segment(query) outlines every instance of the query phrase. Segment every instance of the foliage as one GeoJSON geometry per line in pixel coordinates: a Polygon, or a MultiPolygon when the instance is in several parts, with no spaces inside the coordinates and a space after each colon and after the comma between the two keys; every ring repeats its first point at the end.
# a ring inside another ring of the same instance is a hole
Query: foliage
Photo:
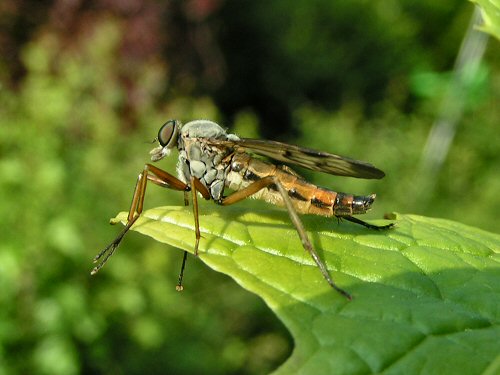
{"type": "Polygon", "coordinates": [[[487,1],[481,0],[471,0],[480,6],[482,10],[482,16],[485,23],[479,28],[482,30],[489,33],[494,36],[498,39],[500,39],[500,2],[497,0],[491,0],[487,1]]]}
{"type": "MultiPolygon", "coordinates": [[[[369,232],[364,228],[346,223],[334,229],[335,224],[323,219],[306,220],[317,247],[321,246],[322,256],[335,280],[355,296],[352,303],[331,290],[302,246],[285,213],[271,210],[257,213],[235,208],[211,209],[204,208],[205,214],[200,217],[200,259],[212,268],[229,275],[245,288],[262,297],[292,332],[296,345],[293,355],[276,373],[300,373],[308,374],[317,373],[354,374],[362,373],[413,374],[478,374],[493,363],[500,350],[500,318],[497,302],[500,297],[500,236],[492,234],[454,222],[411,215],[395,216],[396,229],[383,232],[369,232]]],[[[192,252],[194,223],[191,210],[183,207],[163,207],[145,211],[132,228],[157,240],[192,252]]],[[[114,220],[126,223],[128,212],[123,212],[114,220]]]]}
{"type": "Polygon", "coordinates": [[[224,55],[227,80],[213,93],[216,103],[226,117],[249,107],[255,111],[261,122],[261,134],[266,137],[284,137],[293,127],[293,110],[301,104],[311,102],[320,109],[331,111],[339,108],[347,102],[358,101],[361,111],[372,111],[385,99],[404,110],[413,100],[408,80],[413,70],[441,70],[453,62],[459,40],[455,29],[463,25],[442,21],[453,19],[460,20],[469,14],[470,4],[451,0],[442,1],[438,4],[431,1],[408,2],[362,1],[296,0],[292,8],[287,0],[271,1],[254,0],[226,3],[214,20],[217,24],[217,41],[224,55]]]}

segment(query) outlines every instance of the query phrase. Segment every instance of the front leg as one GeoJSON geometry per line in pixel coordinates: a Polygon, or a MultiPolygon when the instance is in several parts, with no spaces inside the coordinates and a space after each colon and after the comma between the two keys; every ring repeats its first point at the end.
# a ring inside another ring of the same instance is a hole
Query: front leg
{"type": "Polygon", "coordinates": [[[290,199],[286,190],[276,176],[268,176],[254,182],[242,190],[237,191],[228,196],[217,201],[218,204],[225,205],[230,205],[238,202],[254,194],[264,188],[267,188],[273,185],[276,186],[278,191],[282,197],[290,218],[296,229],[303,245],[304,249],[310,254],[325,279],[331,287],[345,297],[351,300],[352,296],[346,291],[337,286],[331,278],[325,265],[319,257],[308,237],[305,229],[290,199]]]}
{"type": "Polygon", "coordinates": [[[125,227],[115,239],[94,258],[93,262],[97,264],[91,272],[92,275],[96,274],[113,254],[125,235],[140,216],[142,212],[147,184],[148,181],[153,183],[159,186],[185,192],[192,189],[187,184],[165,171],[150,164],[145,164],[143,171],[139,174],[134,191],[126,225],[125,227]]]}

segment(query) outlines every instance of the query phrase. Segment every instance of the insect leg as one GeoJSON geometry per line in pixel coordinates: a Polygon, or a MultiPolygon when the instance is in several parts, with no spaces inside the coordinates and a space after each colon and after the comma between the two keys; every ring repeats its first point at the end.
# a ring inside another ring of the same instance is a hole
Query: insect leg
{"type": "Polygon", "coordinates": [[[198,254],[198,247],[201,236],[199,228],[199,217],[197,196],[197,192],[200,192],[205,199],[210,199],[210,194],[207,188],[202,184],[198,178],[191,176],[191,183],[193,206],[193,211],[195,223],[195,230],[196,240],[194,250],[194,255],[197,256],[198,254]]]}
{"type": "Polygon", "coordinates": [[[176,290],[178,291],[182,291],[183,289],[183,284],[182,286],[184,272],[187,259],[188,252],[187,251],[183,251],[183,258],[181,266],[181,269],[178,278],[178,283],[176,286],[176,290]]]}
{"type": "Polygon", "coordinates": [[[364,227],[376,230],[385,230],[394,227],[395,223],[392,223],[385,225],[380,226],[371,224],[352,216],[339,216],[338,218],[347,220],[348,221],[364,226],[364,227]]]}
{"type": "MultiPolygon", "coordinates": [[[[184,272],[186,264],[188,252],[187,251],[183,251],[183,257],[181,267],[178,278],[178,283],[176,287],[177,292],[178,291],[182,291],[183,289],[183,284],[182,286],[184,272]]],[[[184,191],[184,202],[185,206],[189,206],[189,196],[187,191],[184,191]]]]}
{"type": "Polygon", "coordinates": [[[290,218],[298,233],[304,248],[311,256],[313,260],[319,268],[324,278],[332,288],[342,295],[351,300],[352,296],[346,291],[337,286],[331,278],[325,265],[319,257],[308,237],[305,229],[289,197],[287,192],[278,179],[274,176],[268,176],[254,182],[245,188],[234,193],[220,200],[218,203],[222,205],[228,205],[236,203],[248,197],[262,189],[270,186],[271,185],[275,185],[282,197],[288,212],[290,218]]]}
{"type": "MultiPolygon", "coordinates": [[[[195,177],[191,177],[191,189],[193,201],[193,212],[195,220],[195,227],[196,241],[194,250],[194,254],[197,255],[198,251],[198,246],[201,235],[199,229],[198,209],[197,198],[197,191],[199,191],[205,199],[210,199],[210,194],[207,188],[195,177]]],[[[182,282],[187,259],[188,252],[184,251],[183,258],[176,288],[177,291],[182,291],[183,287],[182,282]]],[[[184,193],[184,200],[185,206],[189,205],[189,198],[186,190],[184,193]]]]}
{"type": "Polygon", "coordinates": [[[126,225],[124,229],[120,233],[113,241],[94,258],[93,262],[97,264],[91,272],[92,275],[96,274],[103,266],[111,256],[119,245],[125,235],[142,213],[145,194],[147,183],[149,181],[159,186],[182,191],[190,191],[190,186],[168,173],[150,164],[145,164],[143,171],[139,174],[134,191],[126,225]]]}

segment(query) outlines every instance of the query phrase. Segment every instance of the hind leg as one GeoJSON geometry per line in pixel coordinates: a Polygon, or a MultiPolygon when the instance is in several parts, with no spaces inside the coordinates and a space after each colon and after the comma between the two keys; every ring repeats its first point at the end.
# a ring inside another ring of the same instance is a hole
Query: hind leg
{"type": "Polygon", "coordinates": [[[337,216],[337,218],[342,219],[364,226],[364,227],[376,230],[385,230],[394,227],[395,223],[392,223],[385,225],[380,226],[371,224],[352,216],[337,216]]]}

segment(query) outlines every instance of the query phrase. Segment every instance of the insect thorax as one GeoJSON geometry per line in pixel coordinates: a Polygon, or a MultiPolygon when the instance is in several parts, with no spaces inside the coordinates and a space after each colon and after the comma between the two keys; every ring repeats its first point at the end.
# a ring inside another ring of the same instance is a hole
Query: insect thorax
{"type": "Polygon", "coordinates": [[[209,189],[212,199],[217,200],[223,197],[226,176],[229,171],[230,166],[230,162],[227,157],[233,152],[232,148],[217,146],[210,144],[209,139],[212,138],[225,140],[238,138],[234,135],[228,134],[218,125],[212,122],[200,120],[188,123],[183,126],[178,148],[179,148],[179,158],[177,166],[177,171],[179,179],[189,184],[191,176],[196,177],[209,189]]]}

